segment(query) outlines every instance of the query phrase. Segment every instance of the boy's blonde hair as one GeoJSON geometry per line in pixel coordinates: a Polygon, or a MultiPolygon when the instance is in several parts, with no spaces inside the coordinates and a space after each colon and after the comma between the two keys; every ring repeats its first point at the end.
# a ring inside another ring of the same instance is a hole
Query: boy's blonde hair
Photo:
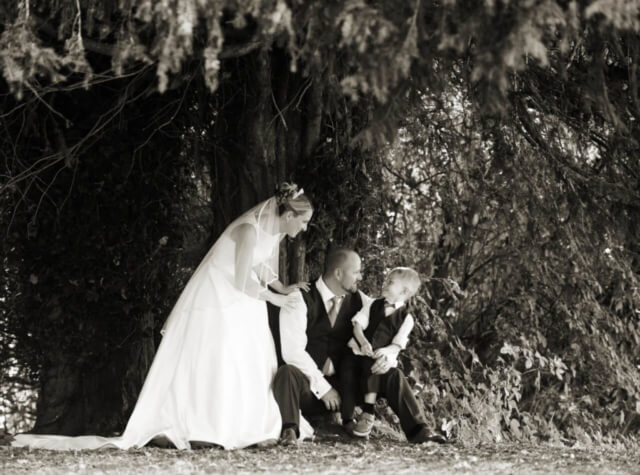
{"type": "Polygon", "coordinates": [[[421,284],[421,280],[418,272],[411,268],[407,267],[396,267],[391,270],[388,274],[387,278],[392,278],[390,277],[395,276],[403,281],[410,292],[412,296],[416,294],[419,289],[421,284]]]}

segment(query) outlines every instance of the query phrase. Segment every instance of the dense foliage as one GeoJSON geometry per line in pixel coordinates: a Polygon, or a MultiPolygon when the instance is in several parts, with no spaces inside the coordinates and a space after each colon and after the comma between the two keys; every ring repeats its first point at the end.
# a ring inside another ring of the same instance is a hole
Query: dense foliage
{"type": "Polygon", "coordinates": [[[637,432],[640,394],[638,308],[639,234],[638,101],[639,1],[446,1],[162,0],[17,0],[0,5],[1,176],[0,191],[2,242],[0,386],[15,391],[35,382],[39,387],[36,430],[73,433],[120,430],[153,354],[154,337],[191,269],[224,226],[243,209],[269,194],[275,182],[293,177],[309,191],[318,209],[307,237],[283,246],[285,277],[297,279],[318,273],[327,244],[354,244],[365,258],[367,290],[374,294],[387,267],[398,264],[415,265],[428,279],[419,303],[421,324],[405,362],[428,408],[462,439],[594,437],[637,432]]]}
{"type": "MultiPolygon", "coordinates": [[[[140,106],[152,110],[154,105],[149,101],[124,106],[128,122],[104,137],[100,148],[73,167],[40,174],[37,181],[20,196],[16,191],[5,198],[14,202],[13,213],[5,215],[4,266],[3,284],[8,291],[3,302],[3,317],[15,343],[4,346],[6,362],[21,361],[45,388],[52,387],[52,408],[45,416],[46,400],[38,405],[40,424],[44,431],[53,424],[96,428],[101,431],[122,423],[122,409],[131,410],[144,375],[139,373],[138,366],[147,367],[154,354],[156,325],[166,317],[192,266],[204,250],[199,248],[211,237],[211,211],[206,209],[191,175],[199,171],[197,162],[186,160],[188,133],[183,131],[185,124],[174,122],[170,138],[158,139],[134,160],[126,152],[149,121],[149,116],[139,114],[140,106]],[[76,412],[78,419],[55,420],[61,406],[85,408],[76,412]],[[104,410],[96,413],[86,406],[86,400],[97,401],[104,410]],[[99,420],[105,414],[112,414],[107,421],[99,420]],[[82,391],[78,390],[78,381],[82,381],[82,391]]],[[[103,91],[104,105],[86,96],[63,112],[77,124],[73,130],[82,135],[82,117],[90,113],[83,107],[111,109],[113,97],[103,91]]],[[[30,123],[35,127],[48,127],[34,118],[30,123]]],[[[12,376],[7,376],[2,383],[11,383],[12,376]]]]}
{"type": "MultiPolygon", "coordinates": [[[[527,140],[511,121],[489,128],[472,118],[472,108],[458,108],[446,113],[434,106],[433,99],[425,96],[388,155],[388,181],[394,185],[394,195],[404,198],[393,214],[396,230],[395,247],[405,263],[415,262],[428,278],[423,309],[423,330],[407,362],[424,388],[422,393],[426,403],[466,440],[495,440],[539,437],[591,441],[604,433],[623,434],[638,432],[640,400],[640,340],[637,250],[637,208],[626,208],[616,197],[604,196],[578,182],[548,154],[527,140]]],[[[593,148],[590,154],[575,153],[570,160],[585,176],[597,175],[593,166],[599,152],[593,148]]],[[[548,144],[571,147],[578,142],[565,127],[563,136],[549,138],[548,144]]],[[[549,116],[544,119],[548,127],[562,127],[549,116]]],[[[464,103],[464,96],[456,95],[454,102],[464,103]]]]}

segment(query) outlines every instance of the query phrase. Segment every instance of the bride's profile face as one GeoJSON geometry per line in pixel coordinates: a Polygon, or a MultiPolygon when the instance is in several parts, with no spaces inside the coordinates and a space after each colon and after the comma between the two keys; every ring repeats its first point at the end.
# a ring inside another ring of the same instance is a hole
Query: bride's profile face
{"type": "Polygon", "coordinates": [[[284,229],[281,230],[286,234],[291,237],[296,237],[301,231],[306,231],[308,224],[311,219],[313,212],[312,210],[309,210],[297,215],[294,213],[289,211],[285,213],[284,220],[284,229]]]}

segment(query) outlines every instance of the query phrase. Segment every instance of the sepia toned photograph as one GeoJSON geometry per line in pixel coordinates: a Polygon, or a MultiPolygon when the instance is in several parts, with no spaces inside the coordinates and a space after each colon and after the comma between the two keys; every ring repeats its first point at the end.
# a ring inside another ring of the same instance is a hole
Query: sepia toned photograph
{"type": "Polygon", "coordinates": [[[640,474],[640,0],[1,0],[0,13],[0,474],[378,473],[640,474]]]}

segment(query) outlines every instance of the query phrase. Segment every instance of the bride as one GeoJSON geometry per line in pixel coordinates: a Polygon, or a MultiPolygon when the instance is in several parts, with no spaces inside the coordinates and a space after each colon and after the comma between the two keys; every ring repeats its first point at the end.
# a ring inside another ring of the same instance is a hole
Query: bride
{"type": "Polygon", "coordinates": [[[179,449],[190,449],[192,442],[216,444],[228,450],[279,439],[281,430],[281,416],[270,386],[277,364],[273,340],[269,329],[266,302],[282,307],[294,306],[297,300],[292,293],[299,288],[306,288],[306,282],[285,286],[278,280],[279,242],[286,235],[293,237],[306,229],[313,212],[311,202],[297,186],[284,183],[275,196],[250,209],[230,224],[210,250],[191,277],[169,316],[162,330],[163,337],[127,426],[120,437],[81,436],[73,437],[50,435],[20,434],[11,442],[13,446],[51,449],[55,450],[141,447],[153,439],[166,439],[179,449]]]}

